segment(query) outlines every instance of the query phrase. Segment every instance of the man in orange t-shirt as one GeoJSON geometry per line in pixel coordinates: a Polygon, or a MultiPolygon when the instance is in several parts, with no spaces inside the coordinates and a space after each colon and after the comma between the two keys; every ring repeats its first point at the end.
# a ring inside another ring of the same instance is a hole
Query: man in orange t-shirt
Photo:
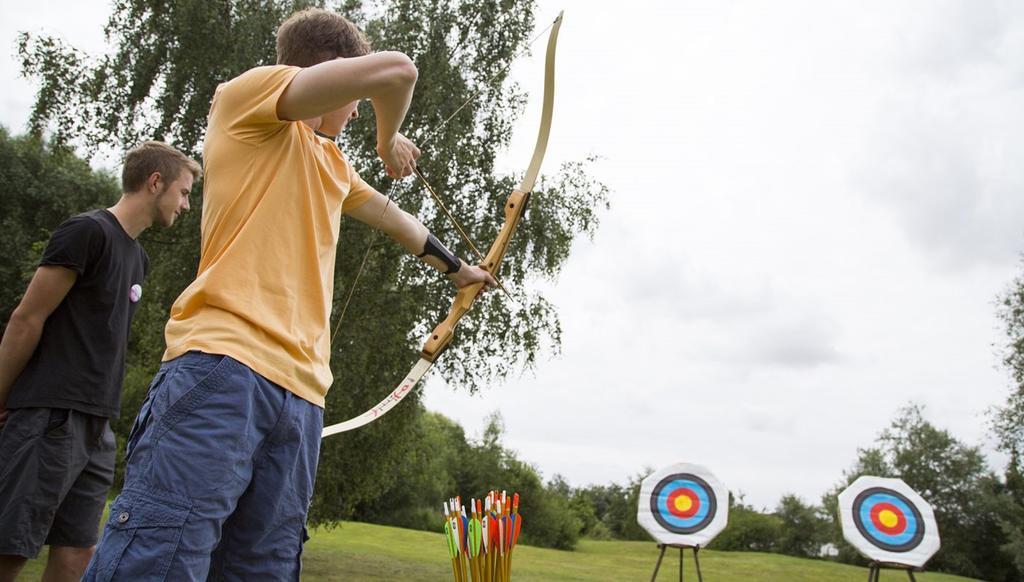
{"type": "Polygon", "coordinates": [[[412,174],[420,150],[398,132],[411,100],[417,72],[409,57],[397,52],[372,53],[364,37],[347,19],[322,9],[308,9],[292,15],[277,31],[278,65],[254,68],[219,86],[212,101],[204,150],[205,172],[201,256],[197,277],[175,301],[165,331],[167,350],[127,442],[125,488],[111,506],[110,517],[85,579],[298,579],[300,555],[317,464],[325,394],[331,383],[329,323],[338,232],[342,213],[380,229],[461,287],[482,282],[490,289],[496,282],[484,269],[461,262],[418,221],[363,182],[332,139],[357,115],[357,102],[369,98],[376,112],[378,153],[392,179],[412,174]]]}

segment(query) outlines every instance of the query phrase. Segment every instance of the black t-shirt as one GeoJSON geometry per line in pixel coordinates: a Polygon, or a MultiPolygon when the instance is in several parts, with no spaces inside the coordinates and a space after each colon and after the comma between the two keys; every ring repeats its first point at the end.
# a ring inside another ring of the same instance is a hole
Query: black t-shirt
{"type": "Polygon", "coordinates": [[[68,408],[103,417],[116,417],[119,413],[129,326],[142,294],[142,284],[150,261],[140,244],[126,233],[114,215],[104,209],[97,209],[74,217],[61,224],[53,233],[39,265],[65,266],[79,275],[65,298],[46,320],[39,343],[29,362],[12,387],[7,404],[7,408],[38,407],[68,408]]]}

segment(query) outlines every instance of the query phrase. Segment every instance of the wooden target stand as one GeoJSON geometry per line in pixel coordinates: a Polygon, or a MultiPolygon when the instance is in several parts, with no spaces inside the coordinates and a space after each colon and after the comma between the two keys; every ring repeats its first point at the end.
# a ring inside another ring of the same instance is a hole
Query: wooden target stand
{"type": "Polygon", "coordinates": [[[873,561],[869,563],[869,572],[868,582],[880,582],[880,573],[882,569],[893,570],[902,570],[906,572],[911,582],[916,582],[914,571],[922,572],[923,568],[918,568],[902,564],[873,561]]]}
{"type": "Polygon", "coordinates": [[[698,554],[700,546],[679,545],[671,544],[657,544],[660,551],[654,572],[650,582],[655,582],[666,551],[669,547],[679,548],[679,581],[683,582],[684,578],[684,551],[687,549],[692,549],[698,578],[698,582],[703,582],[699,561],[698,554]]]}

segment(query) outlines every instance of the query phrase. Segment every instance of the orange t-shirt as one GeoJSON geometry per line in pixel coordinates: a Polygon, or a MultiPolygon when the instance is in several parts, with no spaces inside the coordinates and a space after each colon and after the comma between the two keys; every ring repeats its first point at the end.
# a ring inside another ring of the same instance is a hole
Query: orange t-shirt
{"type": "Polygon", "coordinates": [[[164,362],[192,350],[231,356],[268,379],[321,408],[332,380],[328,326],[332,303],[335,259],[341,213],[367,201],[373,191],[358,175],[333,142],[319,137],[302,122],[281,121],[276,114],[277,100],[300,69],[288,66],[257,67],[218,87],[211,105],[203,157],[205,174],[201,228],[201,256],[197,277],[175,301],[165,330],[166,348],[164,362]]]}

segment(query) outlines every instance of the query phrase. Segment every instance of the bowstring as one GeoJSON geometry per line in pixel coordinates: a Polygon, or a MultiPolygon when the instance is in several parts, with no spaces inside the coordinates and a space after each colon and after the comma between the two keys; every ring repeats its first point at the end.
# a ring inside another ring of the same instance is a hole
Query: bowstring
{"type": "MultiPolygon", "coordinates": [[[[486,259],[466,233],[461,225],[447,207],[443,201],[426,179],[418,167],[414,167],[414,171],[428,191],[434,200],[448,218],[455,226],[459,234],[475,255],[481,265],[485,263],[486,259]]],[[[509,299],[518,304],[518,303],[495,274],[491,273],[499,289],[502,290],[509,299]]]]}
{"type": "MultiPolygon", "coordinates": [[[[528,44],[514,55],[508,62],[485,80],[477,90],[427,135],[420,143],[418,147],[422,149],[436,137],[445,126],[482,93],[489,87],[490,83],[500,75],[507,72],[516,61],[530,50],[537,40],[553,27],[557,19],[555,19],[531,39],[528,44]]],[[[395,178],[385,196],[387,200],[385,207],[371,233],[370,241],[350,286],[337,322],[331,336],[331,345],[333,351],[334,341],[340,329],[359,279],[368,261],[369,256],[375,246],[379,233],[379,228],[391,204],[393,197],[401,178],[395,178]]],[[[416,171],[420,178],[449,218],[463,236],[470,247],[480,256],[479,252],[466,235],[457,220],[451,215],[420,172],[416,171]]],[[[512,296],[499,281],[498,284],[511,299],[512,296]]],[[[492,274],[497,282],[496,275],[492,274]]]]}

